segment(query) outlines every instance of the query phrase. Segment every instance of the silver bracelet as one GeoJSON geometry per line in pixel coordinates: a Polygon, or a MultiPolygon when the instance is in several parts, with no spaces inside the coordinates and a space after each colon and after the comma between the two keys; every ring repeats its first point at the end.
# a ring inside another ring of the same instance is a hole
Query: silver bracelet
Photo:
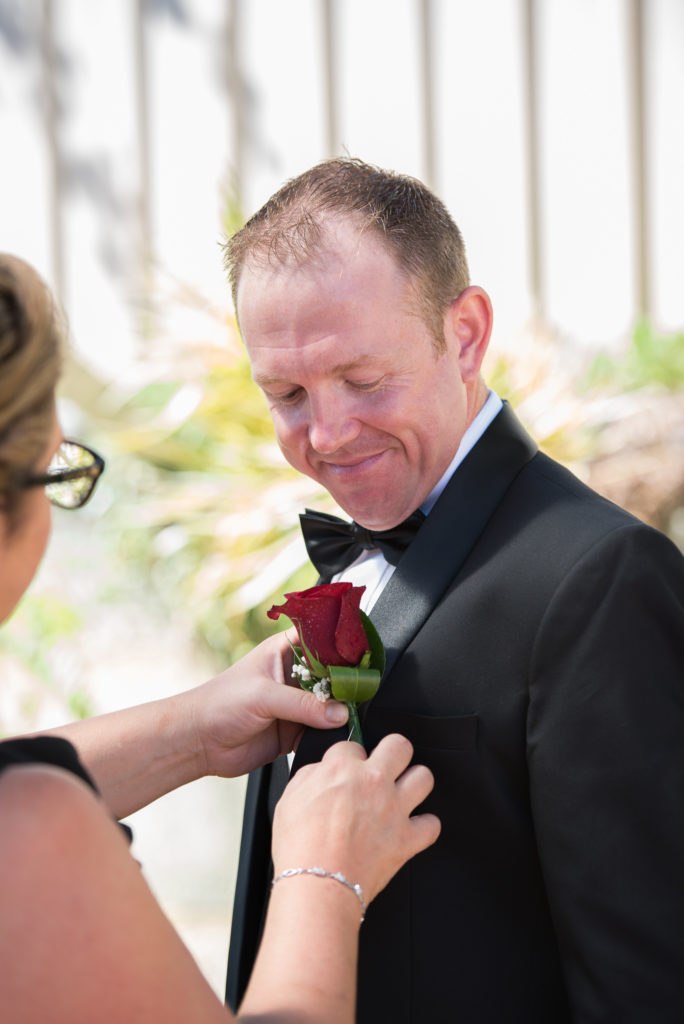
{"type": "Polygon", "coordinates": [[[329,872],[319,867],[299,867],[287,869],[274,878],[272,882],[272,887],[280,880],[300,875],[314,875],[319,877],[332,879],[340,883],[352,891],[357,897],[361,905],[362,910],[361,923],[365,918],[365,914],[367,906],[363,896],[362,887],[358,884],[352,884],[341,872],[329,872]]]}

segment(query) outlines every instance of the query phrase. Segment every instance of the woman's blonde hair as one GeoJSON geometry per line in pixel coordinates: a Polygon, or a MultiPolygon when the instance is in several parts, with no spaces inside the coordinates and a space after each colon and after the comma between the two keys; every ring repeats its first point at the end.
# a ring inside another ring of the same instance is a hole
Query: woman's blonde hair
{"type": "Polygon", "coordinates": [[[12,513],[22,480],[34,469],[48,443],[53,425],[55,388],[61,371],[63,327],[62,317],[46,284],[30,265],[15,256],[0,253],[0,508],[7,513],[12,513]]]}

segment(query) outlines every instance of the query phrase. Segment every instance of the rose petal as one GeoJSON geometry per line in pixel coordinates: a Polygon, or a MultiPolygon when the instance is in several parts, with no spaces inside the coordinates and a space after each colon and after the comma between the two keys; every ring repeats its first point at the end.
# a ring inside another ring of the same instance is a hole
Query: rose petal
{"type": "Polygon", "coordinates": [[[353,583],[343,581],[335,583],[317,585],[300,592],[293,592],[285,594],[286,599],[291,598],[316,599],[329,596],[341,597],[346,592],[353,588],[353,583]]]}
{"type": "Polygon", "coordinates": [[[296,626],[301,642],[306,645],[319,661],[326,665],[339,663],[340,656],[335,645],[335,631],[339,618],[340,600],[338,596],[306,598],[289,594],[283,606],[274,606],[268,614],[272,619],[284,613],[296,626]]]}
{"type": "Polygon", "coordinates": [[[335,634],[335,642],[338,653],[346,660],[338,663],[353,666],[358,664],[369,645],[360,615],[360,600],[366,587],[353,587],[342,595],[339,618],[335,634]]]}
{"type": "Polygon", "coordinates": [[[359,613],[359,602],[365,587],[355,587],[347,581],[313,587],[303,591],[287,593],[285,604],[272,607],[266,614],[272,619],[276,619],[282,614],[286,615],[297,628],[301,644],[306,646],[317,659],[325,665],[356,665],[368,646],[359,613]]]}

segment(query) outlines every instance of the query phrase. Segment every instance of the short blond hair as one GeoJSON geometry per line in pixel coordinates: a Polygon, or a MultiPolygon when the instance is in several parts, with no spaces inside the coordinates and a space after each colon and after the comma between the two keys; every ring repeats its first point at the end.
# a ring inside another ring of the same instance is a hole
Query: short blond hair
{"type": "Polygon", "coordinates": [[[62,359],[63,319],[47,286],[34,268],[16,256],[0,253],[0,507],[7,513],[12,513],[22,479],[34,470],[49,441],[54,422],[55,390],[61,371],[62,359]]]}
{"type": "Polygon", "coordinates": [[[374,166],[353,158],[336,158],[322,162],[283,185],[224,246],[224,260],[237,313],[237,290],[241,274],[247,261],[262,259],[277,265],[300,264],[314,257],[327,242],[326,225],[330,218],[348,218],[380,239],[412,285],[418,312],[431,333],[438,352],[445,349],[443,322],[450,305],[469,285],[469,273],[462,235],[443,202],[419,180],[374,166]]]}

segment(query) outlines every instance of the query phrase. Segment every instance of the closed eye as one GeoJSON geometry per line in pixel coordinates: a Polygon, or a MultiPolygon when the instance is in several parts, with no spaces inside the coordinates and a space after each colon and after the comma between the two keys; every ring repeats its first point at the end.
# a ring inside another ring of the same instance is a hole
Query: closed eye
{"type": "Polygon", "coordinates": [[[274,394],[267,391],[265,393],[268,400],[276,404],[283,405],[289,405],[293,404],[299,400],[303,393],[303,389],[301,387],[297,387],[288,392],[281,394],[274,394]]]}
{"type": "Polygon", "coordinates": [[[384,377],[382,377],[372,381],[348,381],[349,386],[353,388],[354,390],[364,392],[371,392],[379,389],[384,384],[384,377]]]}

